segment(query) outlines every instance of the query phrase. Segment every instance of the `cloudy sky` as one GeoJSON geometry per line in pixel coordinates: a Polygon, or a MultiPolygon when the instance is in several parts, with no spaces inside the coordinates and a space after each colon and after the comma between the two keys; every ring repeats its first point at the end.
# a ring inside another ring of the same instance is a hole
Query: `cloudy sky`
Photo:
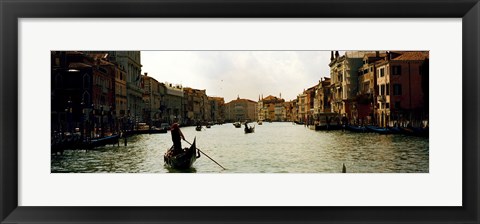
{"type": "Polygon", "coordinates": [[[223,97],[228,102],[239,97],[257,101],[260,94],[266,97],[270,95],[277,96],[281,95],[286,101],[294,99],[305,89],[317,84],[321,77],[329,77],[329,71],[330,51],[141,51],[142,74],[146,72],[160,82],[167,82],[197,89],[206,89],[207,95],[223,97]]]}

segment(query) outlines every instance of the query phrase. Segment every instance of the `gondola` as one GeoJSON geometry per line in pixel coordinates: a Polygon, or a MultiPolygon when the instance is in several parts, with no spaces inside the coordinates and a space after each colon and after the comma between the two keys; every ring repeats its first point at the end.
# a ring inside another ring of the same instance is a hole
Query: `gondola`
{"type": "Polygon", "coordinates": [[[368,125],[370,126],[366,126],[366,128],[370,131],[381,134],[391,134],[392,132],[388,128],[384,128],[368,125]]]}
{"type": "Polygon", "coordinates": [[[401,130],[403,134],[412,136],[423,137],[427,137],[429,136],[429,132],[428,128],[424,128],[406,127],[400,127],[401,130]]]}
{"type": "Polygon", "coordinates": [[[255,128],[255,126],[251,127],[247,127],[247,126],[246,124],[244,129],[245,133],[253,133],[255,128]]]}
{"type": "Polygon", "coordinates": [[[316,131],[323,130],[341,130],[343,126],[335,124],[334,125],[324,124],[321,125],[317,124],[315,125],[315,129],[316,131]]]}
{"type": "Polygon", "coordinates": [[[360,126],[349,125],[345,125],[345,129],[350,131],[355,132],[363,133],[368,132],[368,129],[366,127],[360,126]]]}
{"type": "Polygon", "coordinates": [[[233,124],[236,128],[240,128],[241,127],[241,123],[239,122],[234,122],[233,124]]]}
{"type": "Polygon", "coordinates": [[[85,141],[81,144],[76,147],[79,148],[91,150],[97,147],[100,147],[108,145],[115,145],[119,143],[120,135],[118,134],[114,134],[114,135],[97,138],[94,138],[87,141],[85,141]]]}
{"type": "Polygon", "coordinates": [[[164,154],[164,163],[168,166],[175,169],[189,169],[196,160],[196,159],[200,157],[200,154],[196,147],[196,140],[195,138],[192,144],[189,148],[185,148],[182,150],[174,150],[172,145],[172,147],[164,154]]]}
{"type": "Polygon", "coordinates": [[[201,131],[202,130],[202,126],[196,126],[195,130],[196,128],[196,131],[201,131]]]}
{"type": "Polygon", "coordinates": [[[389,127],[388,129],[390,130],[392,134],[403,134],[402,129],[399,127],[389,127]]]}

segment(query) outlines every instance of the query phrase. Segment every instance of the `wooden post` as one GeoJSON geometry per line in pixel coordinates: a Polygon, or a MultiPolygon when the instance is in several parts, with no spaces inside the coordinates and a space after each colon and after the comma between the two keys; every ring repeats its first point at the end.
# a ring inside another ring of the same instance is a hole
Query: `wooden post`
{"type": "Polygon", "coordinates": [[[346,173],[346,167],[344,163],[343,162],[342,173],[346,173]]]}

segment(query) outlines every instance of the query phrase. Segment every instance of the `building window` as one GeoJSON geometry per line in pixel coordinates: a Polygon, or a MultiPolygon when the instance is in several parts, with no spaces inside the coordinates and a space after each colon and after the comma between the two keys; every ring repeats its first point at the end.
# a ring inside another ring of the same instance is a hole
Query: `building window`
{"type": "Polygon", "coordinates": [[[393,87],[394,88],[393,91],[393,95],[402,95],[402,88],[401,84],[394,84],[393,87]]]}
{"type": "Polygon", "coordinates": [[[389,86],[390,86],[388,82],[386,85],[386,95],[389,95],[390,90],[389,86]]]}
{"type": "Polygon", "coordinates": [[[55,80],[55,87],[58,88],[63,88],[63,80],[62,75],[58,73],[57,75],[56,73],[55,80]]]}
{"type": "Polygon", "coordinates": [[[386,105],[386,109],[389,109],[389,105],[390,107],[389,103],[384,104],[386,105]]]}
{"type": "Polygon", "coordinates": [[[385,85],[381,85],[380,88],[380,95],[385,95],[385,85]]]}
{"type": "Polygon", "coordinates": [[[385,73],[384,75],[384,68],[380,68],[382,69],[379,69],[379,77],[384,77],[385,73]]]}
{"type": "Polygon", "coordinates": [[[90,105],[91,100],[90,99],[90,94],[86,91],[85,90],[82,96],[82,99],[84,103],[84,105],[90,105]]]}
{"type": "Polygon", "coordinates": [[[396,110],[397,109],[400,109],[400,101],[396,101],[394,106],[396,110]]]}
{"type": "Polygon", "coordinates": [[[401,75],[401,66],[392,66],[392,75],[401,75]]]}

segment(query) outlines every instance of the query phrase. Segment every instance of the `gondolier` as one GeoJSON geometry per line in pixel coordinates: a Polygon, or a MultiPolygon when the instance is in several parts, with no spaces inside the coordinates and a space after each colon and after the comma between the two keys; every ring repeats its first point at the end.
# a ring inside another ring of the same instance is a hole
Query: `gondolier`
{"type": "Polygon", "coordinates": [[[185,138],[179,127],[178,120],[178,119],[176,116],[173,120],[173,124],[171,126],[171,133],[173,145],[174,150],[180,150],[182,149],[181,142],[182,139],[185,140],[185,138]]]}

